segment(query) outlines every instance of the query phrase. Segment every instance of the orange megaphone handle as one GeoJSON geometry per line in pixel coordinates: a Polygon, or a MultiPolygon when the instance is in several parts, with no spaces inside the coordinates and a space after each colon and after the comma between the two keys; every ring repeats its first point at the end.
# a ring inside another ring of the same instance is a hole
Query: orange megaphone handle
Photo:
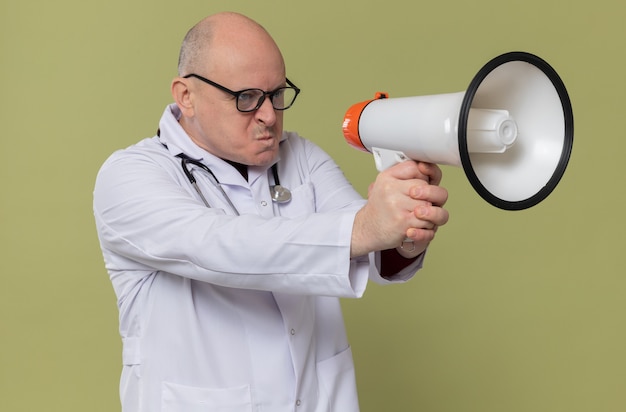
{"type": "Polygon", "coordinates": [[[366,106],[373,101],[380,99],[388,98],[388,93],[382,92],[376,92],[374,99],[369,100],[357,103],[350,107],[345,114],[342,128],[344,136],[348,144],[361,151],[370,152],[368,148],[363,143],[360,137],[359,130],[359,121],[362,113],[366,106]]]}

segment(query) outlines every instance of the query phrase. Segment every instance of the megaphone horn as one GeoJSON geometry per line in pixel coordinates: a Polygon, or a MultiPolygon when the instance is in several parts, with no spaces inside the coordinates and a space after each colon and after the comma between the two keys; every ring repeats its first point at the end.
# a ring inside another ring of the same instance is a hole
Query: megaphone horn
{"type": "Polygon", "coordinates": [[[533,206],[544,200],[555,188],[561,179],[569,161],[573,144],[573,114],[570,100],[564,84],[554,69],[543,59],[527,52],[509,52],[496,57],[483,66],[473,79],[465,92],[423,96],[391,98],[385,93],[377,93],[374,99],[358,103],[348,109],[343,122],[343,133],[348,143],[358,149],[373,153],[379,172],[400,161],[408,159],[462,167],[473,188],[484,200],[501,209],[510,210],[522,210],[533,206]]]}

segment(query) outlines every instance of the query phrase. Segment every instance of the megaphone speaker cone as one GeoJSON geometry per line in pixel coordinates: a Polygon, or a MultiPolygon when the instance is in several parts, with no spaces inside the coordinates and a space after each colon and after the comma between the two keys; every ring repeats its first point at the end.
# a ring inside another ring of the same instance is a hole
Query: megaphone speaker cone
{"type": "Polygon", "coordinates": [[[521,210],[534,206],[550,195],[561,179],[569,161],[573,145],[573,113],[571,103],[564,84],[554,69],[540,57],[524,52],[510,52],[492,59],[477,73],[466,91],[459,115],[459,150],[462,166],[468,179],[478,194],[485,200],[496,207],[507,210],[521,210]],[[468,143],[468,126],[471,122],[472,112],[478,108],[505,108],[516,123],[518,135],[513,145],[502,154],[484,153],[473,153],[468,143]]]}

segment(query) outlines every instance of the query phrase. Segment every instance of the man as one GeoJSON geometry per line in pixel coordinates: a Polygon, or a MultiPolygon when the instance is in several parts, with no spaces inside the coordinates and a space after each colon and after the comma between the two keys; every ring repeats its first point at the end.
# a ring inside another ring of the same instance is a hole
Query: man
{"type": "Polygon", "coordinates": [[[338,297],[361,297],[370,278],[381,282],[406,281],[421,267],[424,251],[439,227],[448,221],[446,190],[438,186],[442,174],[436,165],[406,161],[380,174],[370,188],[367,202],[360,198],[331,159],[318,147],[294,133],[283,131],[283,111],[293,104],[299,90],[288,80],[282,55],[269,34],[255,22],[234,12],[208,16],[190,30],[182,44],[178,74],[171,88],[175,103],[167,107],[160,122],[158,135],[112,155],[99,171],[94,193],[94,213],[105,262],[117,296],[123,345],[123,368],[120,387],[123,411],[358,411],[353,362],[342,319],[338,297]]]}

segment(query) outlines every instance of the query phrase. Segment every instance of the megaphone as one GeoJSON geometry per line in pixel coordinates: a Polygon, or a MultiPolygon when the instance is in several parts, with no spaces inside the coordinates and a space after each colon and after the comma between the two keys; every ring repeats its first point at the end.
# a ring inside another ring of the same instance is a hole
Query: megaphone
{"type": "Polygon", "coordinates": [[[567,91],[557,72],[543,59],[527,52],[509,52],[493,58],[478,71],[465,92],[423,96],[391,98],[385,93],[377,93],[374,99],[355,104],[347,110],[343,123],[343,135],[351,146],[373,154],[377,169],[381,171],[401,161],[409,159],[462,167],[474,190],[490,204],[504,210],[522,210],[533,206],[544,200],[555,188],[563,176],[569,160],[573,143],[573,112],[567,91]]]}

